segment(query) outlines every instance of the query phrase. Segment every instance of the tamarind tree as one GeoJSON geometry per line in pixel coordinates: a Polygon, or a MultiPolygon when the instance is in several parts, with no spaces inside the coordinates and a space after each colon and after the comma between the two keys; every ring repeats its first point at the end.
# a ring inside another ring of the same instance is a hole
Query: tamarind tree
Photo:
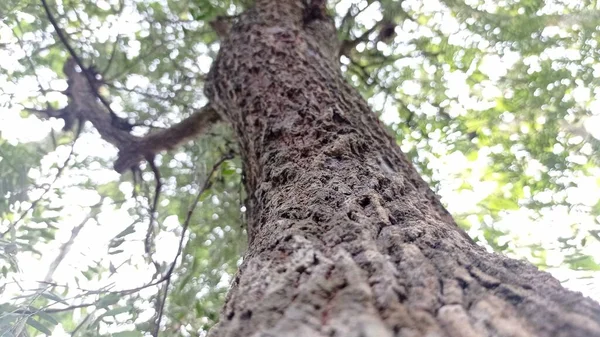
{"type": "Polygon", "coordinates": [[[566,288],[577,288],[596,298],[593,285],[583,286],[581,280],[598,278],[600,235],[598,140],[600,93],[595,86],[599,71],[597,11],[595,2],[509,1],[504,2],[379,0],[133,1],[8,1],[2,4],[0,98],[5,109],[0,127],[1,255],[0,332],[8,337],[32,334],[86,336],[197,335],[224,336],[600,336],[600,306],[594,300],[566,288]],[[543,269],[576,279],[564,284],[543,269]]]}

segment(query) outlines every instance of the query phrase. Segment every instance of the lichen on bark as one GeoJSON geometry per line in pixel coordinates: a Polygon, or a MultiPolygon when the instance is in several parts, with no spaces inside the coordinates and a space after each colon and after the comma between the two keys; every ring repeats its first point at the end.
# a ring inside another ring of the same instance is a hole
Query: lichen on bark
{"type": "Polygon", "coordinates": [[[307,10],[315,8],[308,1],[294,0],[275,1],[257,0],[256,6],[240,16],[223,43],[206,85],[206,92],[212,103],[235,131],[242,154],[248,194],[248,223],[249,247],[227,299],[220,322],[209,333],[213,336],[600,336],[600,305],[581,295],[565,290],[554,278],[529,264],[487,252],[472,242],[458,226],[389,135],[357,91],[344,81],[338,62],[339,49],[333,24],[326,15],[307,17],[307,10]]]}

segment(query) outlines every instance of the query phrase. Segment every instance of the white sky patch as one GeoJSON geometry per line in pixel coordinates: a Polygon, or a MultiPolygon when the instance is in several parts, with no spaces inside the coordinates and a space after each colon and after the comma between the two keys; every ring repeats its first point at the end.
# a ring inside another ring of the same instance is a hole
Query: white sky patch
{"type": "Polygon", "coordinates": [[[488,76],[491,81],[496,82],[506,75],[508,71],[520,58],[519,53],[515,52],[508,51],[502,56],[495,54],[487,54],[483,57],[479,66],[479,70],[483,73],[488,76]]]}
{"type": "Polygon", "coordinates": [[[30,116],[26,118],[21,118],[19,109],[1,109],[0,118],[0,133],[4,139],[7,139],[10,143],[15,144],[19,142],[37,142],[42,140],[48,135],[51,130],[51,124],[41,120],[34,116],[30,116]]]}

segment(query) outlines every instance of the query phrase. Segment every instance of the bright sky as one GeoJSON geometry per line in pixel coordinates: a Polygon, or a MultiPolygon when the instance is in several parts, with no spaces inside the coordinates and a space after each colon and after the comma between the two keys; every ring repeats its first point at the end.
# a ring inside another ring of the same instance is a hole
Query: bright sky
{"type": "MultiPolygon", "coordinates": [[[[94,289],[116,283],[115,289],[128,289],[145,284],[154,271],[142,258],[145,224],[137,224],[135,241],[125,243],[119,248],[132,252],[132,256],[106,255],[110,240],[133,221],[126,210],[136,205],[131,199],[118,209],[106,200],[96,221],[88,219],[64,260],[53,274],[54,282],[75,288],[94,289]],[[131,256],[132,260],[110,278],[108,274],[100,281],[81,279],[78,286],[72,277],[78,271],[84,270],[95,261],[101,261],[105,267],[120,265],[131,256]]],[[[578,224],[583,230],[597,225],[589,214],[556,207],[536,221],[532,221],[530,212],[526,209],[509,212],[496,226],[512,233],[506,239],[513,246],[525,246],[529,244],[540,244],[548,249],[548,263],[555,266],[548,270],[567,286],[600,301],[600,273],[577,272],[560,266],[565,254],[557,249],[556,239],[571,230],[564,224],[578,224]]],[[[55,188],[63,189],[64,195],[53,202],[65,206],[56,240],[36,248],[43,252],[41,260],[26,251],[16,254],[20,269],[19,284],[25,288],[36,288],[49,272],[47,268],[56,257],[61,246],[69,240],[72,230],[82,222],[90,211],[90,206],[100,201],[100,195],[94,191],[85,191],[70,187],[73,181],[88,175],[99,183],[118,180],[119,176],[110,168],[92,167],[93,173],[69,170],[57,181],[55,188]]],[[[483,173],[495,148],[483,148],[476,161],[469,161],[460,151],[439,159],[433,156],[429,158],[442,188],[439,192],[451,212],[462,213],[476,210],[476,204],[496,188],[495,183],[482,182],[483,173]],[[472,172],[469,181],[474,190],[456,192],[462,182],[455,179],[455,175],[468,169],[472,172]]],[[[449,107],[449,112],[455,116],[464,113],[465,109],[481,109],[488,106],[500,93],[496,85],[503,75],[521,56],[516,53],[508,53],[502,57],[491,54],[485,57],[480,70],[490,77],[482,92],[489,101],[478,101],[469,96],[470,89],[466,82],[468,74],[456,71],[446,75],[450,97],[456,97],[458,103],[449,107]]],[[[46,137],[52,129],[60,133],[61,122],[41,121],[35,117],[21,118],[19,105],[7,109],[6,96],[0,95],[0,134],[11,143],[40,141],[46,137]]],[[[105,158],[114,158],[117,150],[100,139],[96,132],[84,134],[75,146],[75,160],[79,161],[91,154],[105,158]]],[[[586,121],[582,127],[595,137],[600,140],[600,90],[580,86],[571,93],[574,99],[582,104],[593,97],[590,107],[594,116],[586,121]]],[[[163,232],[157,239],[156,259],[171,262],[176,252],[180,224],[175,216],[165,219],[165,225],[174,231],[170,233],[163,232]]],[[[564,191],[568,200],[594,204],[600,197],[600,189],[596,180],[589,177],[578,177],[575,186],[564,191]]],[[[17,61],[25,55],[15,42],[9,28],[0,24],[0,43],[10,45],[0,50],[1,67],[8,71],[19,68],[17,61]]],[[[0,92],[14,93],[13,102],[24,101],[39,90],[37,81],[31,77],[22,79],[18,84],[12,84],[0,75],[0,92]]],[[[28,176],[41,180],[48,176],[53,163],[60,163],[68,156],[69,148],[64,146],[44,157],[40,169],[31,169],[28,176]]],[[[459,23],[450,15],[436,16],[441,25],[441,30],[456,35],[450,40],[459,45],[470,37],[458,29],[459,23]]],[[[119,21],[119,34],[134,34],[143,27],[138,18],[132,15],[125,21],[119,21]]],[[[407,23],[399,28],[398,39],[407,41],[417,35],[427,35],[426,30],[407,23]]],[[[557,48],[537,57],[530,57],[529,62],[532,72],[538,67],[539,59],[568,55],[570,51],[557,48]]],[[[361,14],[359,19],[368,24],[381,18],[377,1],[361,14]]],[[[436,0],[406,0],[407,6],[423,6],[425,11],[434,11],[442,5],[436,0]]],[[[399,123],[397,108],[389,103],[383,107],[383,120],[389,124],[399,123]]],[[[42,71],[40,75],[42,81],[51,83],[53,89],[65,89],[65,83],[42,71]]],[[[0,302],[19,292],[17,285],[12,282],[0,297],[0,302]]],[[[420,89],[417,82],[406,81],[401,88],[407,94],[415,93],[420,89]]],[[[600,243],[586,245],[587,253],[599,257],[600,243]]],[[[479,235],[480,222],[474,217],[469,219],[472,225],[470,235],[479,235]]],[[[97,35],[108,40],[116,33],[100,26],[97,35]]],[[[203,70],[210,66],[210,58],[200,57],[197,65],[203,70]]],[[[132,184],[125,182],[119,186],[126,196],[131,196],[132,184]]],[[[544,34],[561,34],[561,27],[548,27],[544,34]]],[[[540,172],[533,160],[527,173],[534,176],[540,172]]],[[[345,12],[351,1],[344,1],[338,5],[337,12],[345,12]]],[[[150,84],[143,79],[139,79],[131,84],[143,88],[150,84]]],[[[433,134],[429,137],[434,149],[442,147],[433,134]]],[[[370,102],[374,107],[381,107],[384,101],[379,97],[370,102]]],[[[401,145],[405,151],[413,147],[414,143],[405,142],[401,145]]],[[[68,336],[58,327],[52,336],[68,336]]],[[[223,287],[228,284],[229,279],[222,279],[223,287]]],[[[30,205],[24,203],[18,208],[25,209],[30,205]]],[[[7,220],[2,220],[0,228],[7,225],[7,220]]],[[[138,53],[133,44],[131,53],[138,53]]],[[[553,195],[546,195],[547,200],[552,200],[553,195]]],[[[24,21],[33,17],[23,16],[24,21]]]]}

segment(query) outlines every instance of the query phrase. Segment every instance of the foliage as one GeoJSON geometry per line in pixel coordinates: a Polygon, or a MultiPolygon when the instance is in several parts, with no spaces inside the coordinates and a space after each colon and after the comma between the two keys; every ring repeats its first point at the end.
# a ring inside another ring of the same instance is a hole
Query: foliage
{"type": "MultiPolygon", "coordinates": [[[[600,224],[600,90],[596,86],[600,72],[598,4],[587,0],[571,1],[385,0],[329,1],[341,39],[357,42],[341,58],[343,73],[389,125],[402,147],[471,236],[483,246],[520,258],[525,258],[550,271],[561,270],[560,277],[600,277],[600,224]],[[395,34],[383,36],[384,27],[393,27],[395,34]]],[[[111,169],[116,153],[88,123],[65,132],[60,118],[41,122],[32,109],[64,107],[66,82],[61,68],[69,54],[56,36],[42,6],[36,1],[7,0],[0,3],[0,103],[3,109],[0,119],[0,326],[1,336],[39,335],[132,336],[154,333],[157,312],[164,305],[161,332],[166,336],[203,335],[216,320],[229,283],[241,258],[245,246],[243,177],[239,157],[222,161],[223,156],[236,148],[230,132],[223,124],[185,146],[155,158],[163,183],[156,209],[152,207],[155,195],[155,176],[146,164],[141,172],[118,175],[111,169]],[[200,202],[188,220],[189,209],[199,191],[200,202]],[[181,256],[177,254],[180,236],[184,236],[181,256]],[[161,298],[168,289],[166,304],[161,298]]],[[[100,92],[118,115],[134,122],[137,135],[172,125],[205,104],[203,81],[220,45],[209,23],[219,16],[235,16],[251,4],[240,0],[135,1],[127,0],[59,0],[47,2],[78,55],[101,74],[104,82],[100,92]]]]}

